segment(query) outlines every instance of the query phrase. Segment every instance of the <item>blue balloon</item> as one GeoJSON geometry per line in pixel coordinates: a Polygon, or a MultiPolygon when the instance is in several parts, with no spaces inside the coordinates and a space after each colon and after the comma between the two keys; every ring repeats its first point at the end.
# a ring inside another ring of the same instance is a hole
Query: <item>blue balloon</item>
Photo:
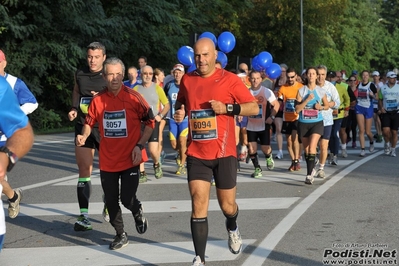
{"type": "Polygon", "coordinates": [[[225,53],[228,53],[234,49],[236,42],[235,36],[230,32],[224,32],[220,34],[218,38],[218,46],[221,51],[225,53]]]}
{"type": "Polygon", "coordinates": [[[180,63],[186,66],[191,66],[194,62],[194,53],[193,49],[189,46],[183,46],[178,50],[177,55],[177,57],[180,63]]]}
{"type": "Polygon", "coordinates": [[[274,79],[278,78],[281,74],[281,69],[280,65],[276,63],[272,63],[267,69],[266,72],[269,78],[274,79]]]}
{"type": "Polygon", "coordinates": [[[197,69],[196,64],[194,63],[188,68],[187,73],[189,73],[197,69]]]}
{"type": "Polygon", "coordinates": [[[258,56],[259,55],[255,56],[252,60],[251,64],[253,69],[256,71],[261,71],[263,70],[259,63],[258,58],[258,56]]]}
{"type": "Polygon", "coordinates": [[[216,48],[217,44],[217,39],[215,35],[213,33],[209,32],[203,32],[198,38],[198,39],[205,38],[203,37],[211,39],[214,43],[216,48]]]}
{"type": "Polygon", "coordinates": [[[263,51],[258,56],[258,62],[259,64],[263,69],[267,69],[273,62],[273,58],[271,54],[269,52],[263,51]]]}
{"type": "Polygon", "coordinates": [[[224,68],[225,68],[227,64],[228,60],[227,55],[224,53],[220,51],[218,51],[217,60],[218,61],[221,63],[223,69],[224,68]]]}

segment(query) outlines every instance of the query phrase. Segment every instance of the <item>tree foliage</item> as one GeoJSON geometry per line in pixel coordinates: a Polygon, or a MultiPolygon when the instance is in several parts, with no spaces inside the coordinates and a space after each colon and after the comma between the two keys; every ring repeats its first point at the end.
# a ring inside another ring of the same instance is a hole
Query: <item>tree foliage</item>
{"type": "MultiPolygon", "coordinates": [[[[149,0],[145,1],[127,0],[0,0],[0,47],[6,54],[9,62],[6,71],[23,79],[39,100],[40,112],[36,112],[30,117],[36,127],[54,127],[67,124],[66,115],[70,105],[74,71],[85,63],[85,46],[94,41],[100,41],[107,47],[107,56],[116,56],[122,59],[127,66],[136,65],[138,56],[145,55],[152,66],[170,69],[177,61],[176,52],[182,45],[189,45],[194,33],[200,34],[205,31],[213,32],[217,36],[224,31],[230,31],[235,35],[237,42],[235,49],[228,54],[230,62],[228,68],[235,67],[235,56],[252,57],[263,51],[271,52],[276,63],[285,63],[299,70],[301,62],[301,30],[300,1],[284,0],[196,0],[192,1],[178,0],[149,0]]],[[[398,57],[399,19],[396,15],[399,11],[398,0],[333,0],[327,1],[303,0],[303,23],[304,55],[305,66],[323,64],[332,70],[345,69],[349,72],[353,69],[376,69],[383,72],[397,67],[398,57]]]]}

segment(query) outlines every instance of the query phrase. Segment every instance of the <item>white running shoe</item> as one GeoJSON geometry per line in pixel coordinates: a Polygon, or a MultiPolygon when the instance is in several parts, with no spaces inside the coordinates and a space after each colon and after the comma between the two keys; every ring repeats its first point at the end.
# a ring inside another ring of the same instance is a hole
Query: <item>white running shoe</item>
{"type": "Polygon", "coordinates": [[[283,152],[279,151],[275,157],[275,159],[283,159],[283,152]]]}
{"type": "Polygon", "coordinates": [[[385,155],[389,155],[390,153],[390,143],[388,142],[387,141],[384,145],[384,153],[385,155]]]}
{"type": "Polygon", "coordinates": [[[392,157],[396,157],[396,150],[393,148],[391,148],[390,155],[392,157]]]}
{"type": "Polygon", "coordinates": [[[202,263],[200,256],[196,256],[193,261],[192,264],[192,266],[203,266],[206,264],[202,263]]]}
{"type": "Polygon", "coordinates": [[[364,149],[362,149],[359,156],[361,157],[365,157],[366,154],[364,149]]]}
{"type": "Polygon", "coordinates": [[[369,149],[370,152],[373,152],[375,148],[374,149],[374,144],[370,144],[369,149]]]}
{"type": "Polygon", "coordinates": [[[346,149],[342,149],[341,151],[341,155],[343,158],[347,158],[348,156],[346,149]]]}
{"type": "Polygon", "coordinates": [[[241,236],[239,231],[238,226],[237,226],[236,230],[232,231],[227,229],[229,238],[228,241],[228,245],[230,252],[232,252],[234,254],[238,254],[241,252],[242,246],[242,241],[241,236]]]}

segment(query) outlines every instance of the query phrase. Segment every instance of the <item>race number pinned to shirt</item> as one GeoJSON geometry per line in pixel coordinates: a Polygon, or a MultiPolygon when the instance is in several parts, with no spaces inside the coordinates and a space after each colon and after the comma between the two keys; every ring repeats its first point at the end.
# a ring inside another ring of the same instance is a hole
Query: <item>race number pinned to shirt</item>
{"type": "Polygon", "coordinates": [[[83,114],[88,114],[88,109],[91,102],[92,101],[92,97],[81,97],[80,102],[80,108],[83,114]]]}
{"type": "Polygon", "coordinates": [[[284,112],[287,113],[295,113],[295,100],[297,99],[287,99],[284,105],[284,112]]]}
{"type": "Polygon", "coordinates": [[[126,114],[125,110],[122,110],[118,111],[106,111],[104,112],[103,121],[104,133],[104,137],[113,138],[118,138],[127,137],[127,131],[126,114]]]}
{"type": "Polygon", "coordinates": [[[211,109],[206,109],[202,110],[192,110],[189,117],[189,121],[191,133],[192,140],[195,141],[217,139],[218,134],[217,133],[217,125],[216,116],[215,112],[211,109]]]}
{"type": "Polygon", "coordinates": [[[306,109],[306,106],[305,109],[302,110],[302,119],[305,120],[314,120],[318,118],[319,112],[318,110],[312,109],[306,109]]]}
{"type": "Polygon", "coordinates": [[[395,111],[397,111],[398,107],[398,103],[396,99],[392,99],[390,100],[386,100],[386,111],[390,112],[395,111]]]}

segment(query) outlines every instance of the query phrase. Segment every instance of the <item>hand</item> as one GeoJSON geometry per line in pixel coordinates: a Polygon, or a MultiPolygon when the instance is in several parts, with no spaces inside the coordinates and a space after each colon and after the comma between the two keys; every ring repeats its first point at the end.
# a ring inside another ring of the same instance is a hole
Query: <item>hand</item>
{"type": "Polygon", "coordinates": [[[268,117],[265,121],[265,123],[271,125],[273,123],[273,119],[270,117],[268,117]]]}
{"type": "Polygon", "coordinates": [[[175,122],[179,123],[183,121],[185,116],[185,111],[183,103],[180,108],[181,109],[176,110],[174,114],[174,118],[175,122]]]}
{"type": "Polygon", "coordinates": [[[237,116],[237,120],[240,124],[243,120],[243,116],[237,116]]]}
{"type": "Polygon", "coordinates": [[[310,94],[309,95],[306,99],[307,101],[308,102],[314,99],[314,97],[315,97],[313,93],[312,93],[310,94]]]}
{"type": "Polygon", "coordinates": [[[344,111],[344,117],[347,117],[349,115],[349,111],[344,111]]]}
{"type": "Polygon", "coordinates": [[[77,110],[73,109],[68,113],[68,118],[71,122],[72,121],[77,117],[77,110]]]}
{"type": "Polygon", "coordinates": [[[212,100],[208,102],[211,104],[211,107],[216,114],[227,114],[227,111],[226,104],[223,103],[219,101],[212,100]]]}
{"type": "Polygon", "coordinates": [[[78,135],[77,134],[76,139],[75,141],[77,146],[79,146],[79,147],[84,145],[87,138],[88,137],[86,137],[82,135],[78,135]]]}
{"type": "Polygon", "coordinates": [[[157,121],[155,122],[160,122],[162,120],[160,116],[158,115],[157,115],[153,118],[157,121]]]}
{"type": "Polygon", "coordinates": [[[322,110],[323,108],[320,103],[316,103],[314,106],[314,109],[318,110],[322,110]]]}
{"type": "Polygon", "coordinates": [[[92,91],[91,92],[91,93],[94,97],[97,93],[98,95],[98,92],[92,91]]]}
{"type": "Polygon", "coordinates": [[[141,163],[142,157],[142,152],[138,146],[135,146],[132,152],[132,162],[134,166],[135,166],[141,163]]]}

